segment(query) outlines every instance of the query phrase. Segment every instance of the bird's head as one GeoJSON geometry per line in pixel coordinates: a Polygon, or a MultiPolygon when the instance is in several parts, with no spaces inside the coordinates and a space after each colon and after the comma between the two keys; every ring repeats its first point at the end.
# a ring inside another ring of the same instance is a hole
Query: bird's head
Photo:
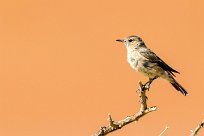
{"type": "Polygon", "coordinates": [[[116,41],[124,43],[126,46],[127,47],[136,47],[141,45],[145,45],[144,44],[143,40],[139,37],[134,35],[130,36],[124,38],[118,39],[116,41]]]}

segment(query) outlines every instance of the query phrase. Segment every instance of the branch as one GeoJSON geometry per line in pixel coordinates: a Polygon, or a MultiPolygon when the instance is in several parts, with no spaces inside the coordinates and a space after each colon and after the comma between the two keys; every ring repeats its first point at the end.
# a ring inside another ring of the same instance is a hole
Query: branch
{"type": "Polygon", "coordinates": [[[138,121],[140,118],[149,113],[156,110],[156,106],[150,107],[148,109],[146,101],[147,99],[146,94],[146,90],[149,90],[150,86],[146,86],[146,84],[143,85],[140,80],[139,83],[138,94],[140,98],[140,110],[136,113],[134,115],[128,116],[125,118],[119,121],[114,121],[109,113],[108,116],[109,126],[105,126],[101,127],[99,131],[92,135],[95,136],[103,136],[108,134],[119,129],[120,129],[126,125],[135,121],[138,121]]]}
{"type": "Polygon", "coordinates": [[[199,130],[203,127],[204,127],[204,119],[203,121],[199,123],[197,127],[193,130],[190,131],[192,132],[190,136],[196,136],[199,130]]]}
{"type": "Polygon", "coordinates": [[[169,128],[167,125],[164,130],[158,135],[161,136],[165,133],[164,132],[169,128]]]}

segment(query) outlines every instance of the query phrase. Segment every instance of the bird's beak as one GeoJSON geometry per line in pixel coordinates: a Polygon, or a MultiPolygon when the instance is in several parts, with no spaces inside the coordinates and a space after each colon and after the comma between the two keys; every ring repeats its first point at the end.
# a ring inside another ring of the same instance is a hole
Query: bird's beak
{"type": "Polygon", "coordinates": [[[120,42],[124,42],[124,39],[118,39],[115,41],[120,42]]]}

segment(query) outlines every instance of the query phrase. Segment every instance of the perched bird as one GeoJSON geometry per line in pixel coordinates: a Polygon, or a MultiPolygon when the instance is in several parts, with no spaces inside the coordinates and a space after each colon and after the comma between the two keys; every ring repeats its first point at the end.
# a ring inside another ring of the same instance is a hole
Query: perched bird
{"type": "Polygon", "coordinates": [[[127,58],[128,62],[132,68],[140,72],[149,77],[149,81],[144,85],[147,85],[149,87],[153,80],[157,79],[159,77],[165,79],[170,82],[175,89],[179,91],[184,95],[186,96],[188,94],[186,90],[175,80],[174,75],[175,77],[174,73],[180,73],[168,65],[153,52],[148,48],[140,37],[133,35],[134,36],[129,36],[121,39],[117,39],[116,41],[124,43],[127,49],[127,58]]]}

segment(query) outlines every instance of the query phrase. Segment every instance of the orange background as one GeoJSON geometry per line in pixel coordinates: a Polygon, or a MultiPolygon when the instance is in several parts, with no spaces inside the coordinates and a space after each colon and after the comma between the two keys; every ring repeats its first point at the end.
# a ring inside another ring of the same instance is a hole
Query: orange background
{"type": "MultiPolygon", "coordinates": [[[[106,115],[110,112],[114,119],[118,120],[134,113],[139,110],[138,95],[134,92],[137,88],[139,80],[145,81],[148,79],[141,74],[132,70],[126,60],[126,49],[122,44],[115,42],[115,39],[134,34],[141,36],[149,47],[171,66],[182,73],[175,78],[188,90],[190,95],[185,97],[174,89],[170,84],[163,80],[159,79],[153,83],[151,89],[148,93],[148,106],[158,106],[158,111],[149,114],[136,123],[132,123],[120,130],[109,135],[112,136],[157,136],[167,126],[171,127],[163,136],[182,136],[190,134],[190,129],[195,128],[200,121],[204,118],[204,85],[203,77],[204,75],[204,37],[204,19],[203,0],[173,0],[169,1],[159,0],[151,1],[143,0],[123,0],[107,1],[88,0],[84,1],[48,0],[11,0],[3,1],[0,2],[0,136],[89,136],[98,130],[100,126],[108,124],[106,115]]],[[[199,134],[204,136],[204,130],[200,130],[199,134]]]]}

